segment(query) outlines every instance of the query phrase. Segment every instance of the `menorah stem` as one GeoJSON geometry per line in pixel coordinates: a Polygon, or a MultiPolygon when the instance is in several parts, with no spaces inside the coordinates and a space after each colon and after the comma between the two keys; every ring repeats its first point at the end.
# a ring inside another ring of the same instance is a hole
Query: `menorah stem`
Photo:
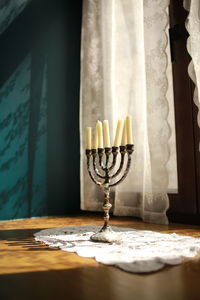
{"type": "Polygon", "coordinates": [[[104,203],[102,209],[103,207],[104,213],[104,224],[100,231],[96,233],[90,237],[91,240],[97,242],[112,242],[116,241],[116,235],[113,231],[109,225],[109,218],[110,218],[109,214],[109,210],[110,210],[112,206],[110,202],[109,203],[110,197],[110,188],[108,183],[101,184],[104,191],[104,203]]]}
{"type": "Polygon", "coordinates": [[[104,192],[104,203],[102,209],[103,207],[104,215],[104,225],[102,229],[102,231],[108,228],[109,226],[109,218],[110,220],[109,212],[112,206],[110,202],[110,188],[108,184],[106,184],[103,186],[104,192]]]}

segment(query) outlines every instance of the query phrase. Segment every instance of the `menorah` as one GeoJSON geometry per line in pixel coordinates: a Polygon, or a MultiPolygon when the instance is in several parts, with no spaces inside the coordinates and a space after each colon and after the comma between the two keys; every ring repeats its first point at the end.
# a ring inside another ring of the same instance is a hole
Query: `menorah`
{"type": "Polygon", "coordinates": [[[87,167],[90,177],[92,181],[103,189],[104,195],[103,212],[104,210],[104,224],[100,231],[96,233],[91,236],[91,240],[97,242],[112,242],[117,240],[118,236],[112,229],[109,225],[109,212],[112,206],[110,202],[110,188],[115,186],[122,182],[126,177],[129,171],[131,164],[131,155],[134,150],[134,144],[127,144],[124,146],[117,146],[94,149],[86,149],[87,163],[87,167]],[[119,157],[120,152],[120,161],[117,167],[117,157],[119,157]],[[127,154],[127,160],[125,158],[127,154]]]}

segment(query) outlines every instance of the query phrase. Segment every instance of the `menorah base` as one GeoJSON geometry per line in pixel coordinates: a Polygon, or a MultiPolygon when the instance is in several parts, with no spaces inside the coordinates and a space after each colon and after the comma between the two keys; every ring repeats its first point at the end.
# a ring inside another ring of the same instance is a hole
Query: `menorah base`
{"type": "Polygon", "coordinates": [[[102,229],[98,232],[92,235],[90,238],[92,241],[97,242],[111,243],[119,241],[121,238],[121,234],[118,233],[113,231],[110,226],[106,226],[108,227],[102,227],[102,229]]]}

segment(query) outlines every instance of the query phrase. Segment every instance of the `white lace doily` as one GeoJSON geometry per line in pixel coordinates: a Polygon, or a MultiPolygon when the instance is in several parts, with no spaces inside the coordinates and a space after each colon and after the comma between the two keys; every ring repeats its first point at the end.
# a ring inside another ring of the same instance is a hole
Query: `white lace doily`
{"type": "Polygon", "coordinates": [[[163,234],[156,232],[119,227],[111,227],[114,231],[118,232],[121,240],[116,243],[104,243],[92,242],[89,237],[100,230],[100,227],[96,226],[77,226],[72,227],[66,226],[66,227],[46,229],[35,234],[35,240],[42,242],[52,247],[58,247],[62,250],[70,252],[76,252],[79,256],[95,258],[97,262],[118,267],[124,271],[133,272],[150,272],[159,270],[166,265],[174,265],[182,263],[184,257],[194,257],[200,250],[200,238],[196,238],[178,235],[174,233],[170,234],[163,234]]]}

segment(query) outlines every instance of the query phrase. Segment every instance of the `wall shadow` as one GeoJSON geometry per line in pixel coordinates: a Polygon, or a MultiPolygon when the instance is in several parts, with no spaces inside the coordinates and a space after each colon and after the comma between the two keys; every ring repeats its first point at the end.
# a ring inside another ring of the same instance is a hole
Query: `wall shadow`
{"type": "Polygon", "coordinates": [[[79,211],[79,107],[80,61],[80,40],[82,5],[81,0],[75,2],[60,0],[35,0],[30,2],[0,36],[0,63],[1,67],[0,78],[0,108],[6,111],[0,119],[0,126],[2,134],[1,140],[0,157],[2,154],[2,163],[0,169],[5,182],[0,189],[1,204],[4,208],[0,214],[0,219],[19,218],[47,215],[63,215],[67,213],[79,211]],[[15,111],[8,111],[11,104],[10,99],[18,103],[15,111]],[[18,81],[24,82],[25,76],[27,82],[20,91],[17,91],[18,81]],[[15,139],[21,139],[24,135],[23,143],[19,144],[15,139]],[[22,170],[21,175],[17,175],[19,168],[22,170]],[[15,178],[10,181],[12,176],[16,173],[15,178]],[[15,153],[10,157],[10,152],[15,153]]]}

